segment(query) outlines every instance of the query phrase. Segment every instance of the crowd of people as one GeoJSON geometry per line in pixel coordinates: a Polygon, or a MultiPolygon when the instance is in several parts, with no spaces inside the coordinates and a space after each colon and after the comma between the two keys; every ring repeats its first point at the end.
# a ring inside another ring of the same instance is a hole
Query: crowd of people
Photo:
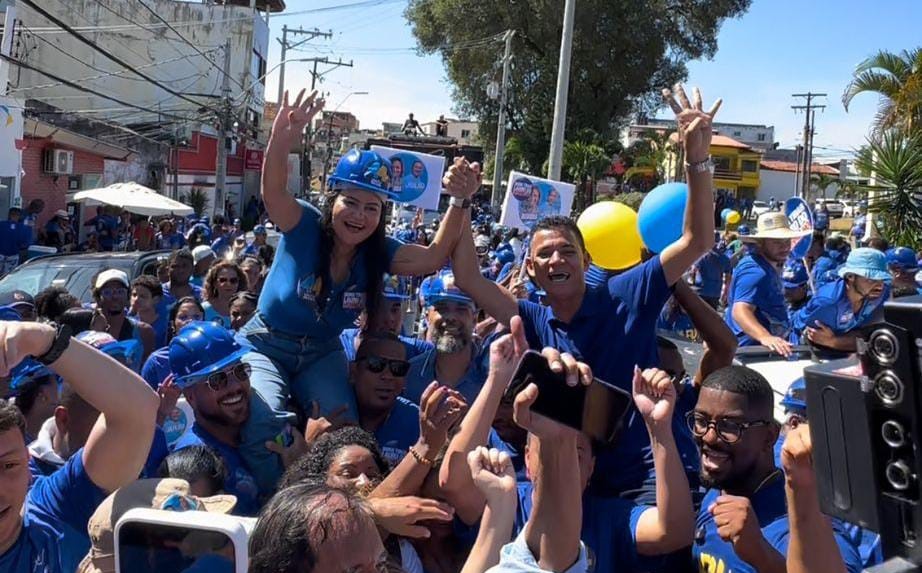
{"type": "MultiPolygon", "coordinates": [[[[480,166],[458,158],[443,177],[450,204],[436,226],[386,224],[386,205],[393,197],[391,163],[373,151],[350,151],[336,165],[321,207],[296,199],[286,192],[288,150],[324,103],[313,94],[285,100],[273,125],[263,168],[262,203],[281,240],[273,249],[258,226],[253,243],[239,242],[234,227],[215,220],[208,238],[197,221],[181,241],[170,221],[162,222],[152,241],[174,251],[157,275],[132,278],[118,269],[103,270],[93,279],[93,302],[86,306],[61,287],[50,286],[34,297],[20,290],[0,297],[0,373],[7,382],[0,417],[0,571],[61,573],[115,571],[113,532],[118,516],[133,508],[226,512],[258,519],[249,541],[249,572],[404,571],[408,573],[557,572],[855,572],[882,559],[875,534],[821,514],[801,380],[785,396],[786,423],[775,421],[772,385],[758,372],[732,363],[737,345],[762,344],[781,354],[790,353],[795,329],[813,346],[838,353],[853,350],[854,332],[890,295],[907,289],[912,269],[906,249],[835,251],[836,237],[815,237],[808,264],[816,276],[806,289],[805,268],[786,266],[793,231],[778,212],[760,217],[755,233],[715,236],[710,160],[711,112],[679,88],[663,94],[676,114],[689,188],[682,238],[629,270],[615,273],[593,266],[576,222],[560,215],[541,218],[527,235],[499,228],[471,204],[481,182],[480,166]],[[596,377],[629,393],[633,399],[616,439],[605,444],[533,410],[540,388],[531,382],[515,395],[508,385],[527,349],[537,350],[564,386],[590,385],[596,377]],[[664,323],[706,343],[700,364],[689,372],[675,343],[657,333],[664,323]]],[[[225,552],[177,541],[170,571],[233,571],[225,552]]]]}

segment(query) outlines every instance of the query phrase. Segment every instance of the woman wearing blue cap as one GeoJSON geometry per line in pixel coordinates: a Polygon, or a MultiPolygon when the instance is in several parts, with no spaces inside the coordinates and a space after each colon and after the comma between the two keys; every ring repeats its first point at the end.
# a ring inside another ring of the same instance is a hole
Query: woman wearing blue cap
{"type": "Polygon", "coordinates": [[[324,105],[315,92],[306,97],[303,90],[292,105],[286,96],[273,126],[262,172],[262,196],[270,217],[282,235],[277,252],[260,296],[258,312],[239,333],[255,350],[245,358],[253,370],[252,383],[256,404],[244,434],[243,452],[256,475],[262,492],[271,490],[282,471],[281,461],[263,447],[282,431],[291,414],[285,410],[290,396],[307,412],[315,399],[326,413],[346,403],[355,418],[354,396],[348,384],[347,362],[339,339],[340,332],[353,324],[364,309],[371,318],[378,309],[383,274],[422,275],[436,271],[448,257],[458,239],[465,211],[470,207],[470,197],[479,186],[479,168],[458,158],[443,181],[453,199],[430,246],[406,245],[386,236],[385,203],[396,196],[391,190],[392,164],[376,152],[352,150],[342,157],[328,180],[329,186],[323,212],[287,193],[288,155],[292,145],[300,140],[304,128],[324,105]]]}
{"type": "Polygon", "coordinates": [[[875,320],[883,308],[883,304],[889,297],[891,277],[887,269],[887,262],[884,253],[872,248],[859,248],[850,253],[844,265],[837,270],[839,278],[818,288],[816,293],[806,306],[793,316],[793,328],[803,332],[809,342],[827,351],[830,357],[839,356],[856,351],[857,329],[875,320]]]}

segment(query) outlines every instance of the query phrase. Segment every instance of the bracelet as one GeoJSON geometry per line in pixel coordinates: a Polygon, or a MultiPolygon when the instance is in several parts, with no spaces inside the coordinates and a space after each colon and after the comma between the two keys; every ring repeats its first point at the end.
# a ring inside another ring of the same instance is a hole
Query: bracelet
{"type": "Polygon", "coordinates": [[[408,451],[414,458],[417,462],[423,465],[431,467],[433,466],[433,462],[427,459],[418,453],[415,449],[416,448],[411,446],[408,451]]]}
{"type": "Polygon", "coordinates": [[[448,205],[464,209],[470,208],[471,204],[470,199],[462,199],[458,197],[452,196],[448,205]]]}
{"type": "Polygon", "coordinates": [[[713,174],[714,170],[714,163],[709,156],[706,160],[698,162],[692,163],[685,162],[685,169],[690,173],[703,173],[708,172],[713,174]]]}
{"type": "Polygon", "coordinates": [[[50,348],[42,355],[35,357],[35,360],[45,365],[50,365],[59,359],[64,352],[68,348],[72,334],[72,328],[66,324],[59,324],[51,323],[50,325],[56,328],[56,333],[50,348]]]}

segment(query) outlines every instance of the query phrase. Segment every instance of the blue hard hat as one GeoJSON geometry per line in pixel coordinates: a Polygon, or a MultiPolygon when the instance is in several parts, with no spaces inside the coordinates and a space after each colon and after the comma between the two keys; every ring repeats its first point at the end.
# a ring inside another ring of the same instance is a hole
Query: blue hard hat
{"type": "Polygon", "coordinates": [[[741,236],[747,236],[751,234],[751,231],[748,225],[740,225],[737,229],[737,233],[741,236]]]}
{"type": "Polygon", "coordinates": [[[782,399],[780,404],[786,412],[795,411],[804,415],[806,414],[806,390],[804,378],[802,377],[792,382],[782,399]]]}
{"type": "Polygon", "coordinates": [[[494,282],[498,283],[502,283],[512,272],[514,268],[514,264],[512,262],[504,263],[498,274],[496,279],[494,282]]]}
{"type": "Polygon", "coordinates": [[[513,250],[496,250],[494,257],[496,261],[504,265],[515,261],[515,255],[513,250]]]}
{"type": "Polygon", "coordinates": [[[61,383],[62,379],[45,365],[31,358],[26,358],[12,370],[8,393],[6,397],[13,397],[19,395],[39,381],[51,377],[47,382],[53,382],[61,383]]]}
{"type": "Polygon", "coordinates": [[[401,301],[410,299],[409,286],[409,282],[406,277],[395,275],[385,274],[382,283],[382,293],[385,299],[390,300],[397,300],[401,301]]]}
{"type": "Polygon", "coordinates": [[[224,369],[239,362],[248,350],[244,348],[235,340],[232,332],[211,322],[197,321],[186,324],[169,343],[169,357],[170,369],[174,376],[176,385],[182,389],[188,388],[209,375],[224,369]]]}
{"type": "Polygon", "coordinates": [[[783,287],[789,289],[798,288],[808,283],[808,273],[805,265],[799,260],[791,260],[789,259],[785,265],[782,274],[783,287]]]}
{"type": "Polygon", "coordinates": [[[254,236],[255,235],[266,235],[267,233],[266,227],[263,225],[256,225],[253,229],[254,236]]]}
{"type": "Polygon", "coordinates": [[[134,339],[119,341],[107,333],[95,331],[84,331],[75,336],[76,339],[93,347],[114,358],[132,370],[139,373],[143,364],[143,346],[138,340],[134,339]]]}
{"type": "Polygon", "coordinates": [[[374,151],[369,151],[353,149],[341,157],[328,181],[329,189],[336,189],[339,185],[356,187],[383,195],[387,198],[395,199],[399,195],[391,190],[392,166],[390,161],[374,151]]]}
{"type": "Polygon", "coordinates": [[[887,264],[905,271],[913,271],[918,270],[919,266],[916,253],[913,249],[906,247],[897,247],[886,250],[886,256],[887,264]]]}
{"type": "Polygon", "coordinates": [[[425,306],[430,306],[443,301],[450,301],[468,304],[474,307],[474,301],[465,293],[455,286],[455,280],[453,272],[449,269],[444,269],[429,279],[424,295],[421,291],[425,306]]]}

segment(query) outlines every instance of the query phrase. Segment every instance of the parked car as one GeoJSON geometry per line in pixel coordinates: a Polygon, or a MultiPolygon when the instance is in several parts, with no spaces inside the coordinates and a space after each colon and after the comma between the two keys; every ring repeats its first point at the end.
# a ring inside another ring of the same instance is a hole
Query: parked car
{"type": "Polygon", "coordinates": [[[843,217],[850,218],[854,218],[857,214],[857,210],[859,206],[859,202],[853,199],[841,199],[838,201],[843,204],[844,208],[843,213],[843,217]]]}
{"type": "Polygon", "coordinates": [[[759,200],[755,200],[752,207],[751,214],[751,219],[758,219],[759,216],[764,213],[769,212],[769,205],[764,201],[759,200]]]}
{"type": "Polygon", "coordinates": [[[32,259],[19,266],[0,280],[0,293],[21,290],[35,295],[48,286],[62,286],[83,302],[92,302],[92,280],[100,271],[113,268],[126,272],[131,280],[143,274],[155,275],[159,263],[170,256],[171,250],[132,252],[126,253],[116,252],[48,255],[32,259]]]}
{"type": "Polygon", "coordinates": [[[829,213],[830,218],[839,218],[844,216],[845,206],[842,202],[836,199],[822,198],[817,198],[815,202],[815,209],[819,210],[824,203],[829,213]]]}

